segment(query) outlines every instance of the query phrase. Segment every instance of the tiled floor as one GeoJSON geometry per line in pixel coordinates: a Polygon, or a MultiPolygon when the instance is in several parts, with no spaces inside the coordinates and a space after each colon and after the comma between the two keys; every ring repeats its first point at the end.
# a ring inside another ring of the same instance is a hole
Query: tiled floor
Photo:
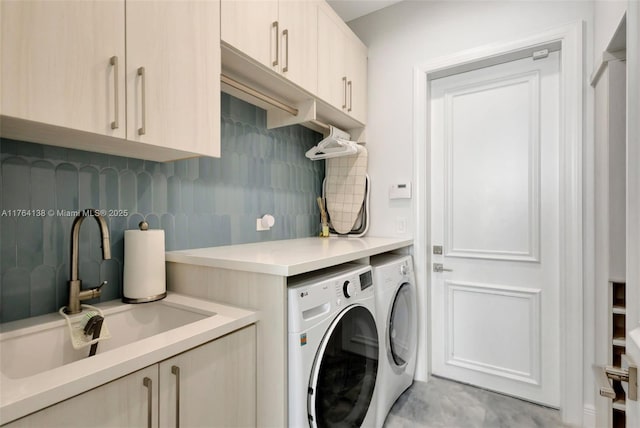
{"type": "Polygon", "coordinates": [[[384,428],[414,428],[418,427],[441,428],[528,428],[539,427],[550,428],[561,427],[560,414],[558,410],[536,405],[525,401],[466,385],[431,376],[430,382],[416,382],[396,401],[385,422],[384,428]]]}

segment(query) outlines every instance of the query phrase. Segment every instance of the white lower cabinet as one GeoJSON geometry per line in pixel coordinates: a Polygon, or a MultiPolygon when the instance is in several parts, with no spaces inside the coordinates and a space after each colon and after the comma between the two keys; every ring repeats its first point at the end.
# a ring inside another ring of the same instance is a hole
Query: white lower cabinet
{"type": "MultiPolygon", "coordinates": [[[[138,371],[67,400],[12,422],[3,426],[12,428],[23,427],[109,427],[147,427],[149,404],[147,390],[143,385],[143,378],[151,379],[152,387],[157,389],[158,381],[158,371],[157,364],[138,371]]],[[[158,401],[157,394],[151,395],[151,406],[152,426],[157,426],[157,411],[158,401]]]]}
{"type": "Polygon", "coordinates": [[[252,325],[101,386],[8,424],[3,427],[88,427],[252,427],[256,426],[256,326],[252,325]]]}
{"type": "Polygon", "coordinates": [[[159,397],[159,426],[164,427],[256,427],[256,348],[255,325],[244,329],[159,363],[159,378],[160,382],[159,397]]]}

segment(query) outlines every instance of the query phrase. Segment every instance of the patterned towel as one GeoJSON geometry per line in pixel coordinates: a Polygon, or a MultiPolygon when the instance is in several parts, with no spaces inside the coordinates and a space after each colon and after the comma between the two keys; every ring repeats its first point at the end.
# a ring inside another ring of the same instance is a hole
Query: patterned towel
{"type": "Polygon", "coordinates": [[[358,152],[354,155],[326,159],[326,175],[325,194],[327,209],[333,229],[340,234],[347,234],[353,229],[364,201],[366,186],[367,162],[368,154],[366,149],[361,145],[357,145],[358,152]]]}

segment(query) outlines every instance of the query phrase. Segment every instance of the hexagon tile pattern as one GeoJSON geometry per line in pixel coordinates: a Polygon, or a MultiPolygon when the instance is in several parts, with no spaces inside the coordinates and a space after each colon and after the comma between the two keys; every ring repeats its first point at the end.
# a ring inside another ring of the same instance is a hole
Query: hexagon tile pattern
{"type": "Polygon", "coordinates": [[[106,262],[101,259],[98,225],[90,219],[83,223],[80,240],[80,277],[86,287],[93,287],[105,280],[109,281],[100,300],[105,301],[121,297],[125,229],[135,229],[144,218],[152,228],[164,228],[166,250],[173,250],[315,236],[320,221],[315,199],[320,194],[324,172],[324,162],[311,162],[303,154],[321,139],[321,135],[300,126],[266,130],[266,111],[222,93],[221,158],[197,158],[166,163],[161,163],[8,140],[0,140],[0,213],[0,323],[53,312],[67,304],[69,271],[70,229],[74,217],[62,213],[87,208],[96,208],[111,211],[108,221],[111,238],[112,259],[106,262]],[[274,215],[277,225],[270,231],[256,232],[256,219],[267,213],[274,215]],[[34,216],[8,215],[15,210],[53,210],[54,215],[34,216]]]}

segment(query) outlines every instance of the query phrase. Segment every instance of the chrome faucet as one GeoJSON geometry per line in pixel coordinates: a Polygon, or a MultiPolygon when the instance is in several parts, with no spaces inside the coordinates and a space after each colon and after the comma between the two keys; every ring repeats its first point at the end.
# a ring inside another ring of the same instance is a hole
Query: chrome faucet
{"type": "Polygon", "coordinates": [[[99,297],[101,294],[101,288],[108,283],[106,281],[102,282],[98,287],[86,290],[81,290],[82,282],[79,278],[79,238],[81,225],[85,218],[89,216],[95,218],[99,225],[102,244],[102,256],[104,260],[111,259],[110,242],[109,232],[107,224],[102,215],[95,209],[86,209],[79,212],[73,223],[71,233],[71,255],[69,289],[69,303],[66,309],[66,314],[73,314],[81,312],[81,301],[99,297]]]}

